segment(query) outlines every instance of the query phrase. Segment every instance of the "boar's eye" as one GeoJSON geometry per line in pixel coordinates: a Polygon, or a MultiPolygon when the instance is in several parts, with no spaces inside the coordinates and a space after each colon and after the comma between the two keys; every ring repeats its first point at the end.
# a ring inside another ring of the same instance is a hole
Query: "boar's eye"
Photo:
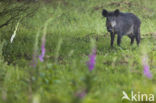
{"type": "Polygon", "coordinates": [[[111,18],[107,17],[107,22],[110,22],[111,20],[111,18]]]}
{"type": "Polygon", "coordinates": [[[112,18],[114,17],[110,16],[106,18],[108,18],[108,21],[112,21],[114,19],[112,18]]]}

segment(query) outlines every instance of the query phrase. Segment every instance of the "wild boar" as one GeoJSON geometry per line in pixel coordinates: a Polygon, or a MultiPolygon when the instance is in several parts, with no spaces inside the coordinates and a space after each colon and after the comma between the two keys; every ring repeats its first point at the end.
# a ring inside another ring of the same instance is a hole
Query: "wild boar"
{"type": "Polygon", "coordinates": [[[111,38],[111,46],[113,46],[113,44],[115,35],[116,33],[118,37],[117,38],[117,43],[120,47],[121,40],[123,35],[127,35],[131,40],[131,44],[133,44],[135,38],[138,46],[139,46],[140,40],[140,28],[141,22],[139,18],[135,15],[132,13],[124,13],[120,12],[117,8],[115,11],[111,12],[109,12],[105,9],[103,9],[102,14],[105,18],[106,16],[106,23],[107,31],[110,32],[111,38]]]}

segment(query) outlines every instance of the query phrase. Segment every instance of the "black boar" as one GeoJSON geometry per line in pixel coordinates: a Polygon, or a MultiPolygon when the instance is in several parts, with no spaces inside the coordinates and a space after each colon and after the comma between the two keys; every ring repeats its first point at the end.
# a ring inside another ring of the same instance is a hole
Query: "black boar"
{"type": "Polygon", "coordinates": [[[103,9],[102,14],[105,18],[106,16],[106,23],[107,31],[110,32],[111,36],[111,46],[113,46],[114,38],[116,33],[118,35],[117,40],[117,44],[120,46],[122,36],[125,35],[129,36],[131,40],[131,44],[133,44],[135,38],[137,42],[137,45],[139,45],[140,41],[140,28],[141,22],[139,18],[135,15],[131,13],[124,13],[120,12],[117,8],[116,10],[112,12],[108,12],[107,10],[103,9]]]}

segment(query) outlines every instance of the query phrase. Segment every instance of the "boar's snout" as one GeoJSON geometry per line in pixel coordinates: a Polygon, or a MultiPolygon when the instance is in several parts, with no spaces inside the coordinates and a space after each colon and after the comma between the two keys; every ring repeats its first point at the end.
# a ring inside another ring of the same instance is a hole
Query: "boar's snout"
{"type": "Polygon", "coordinates": [[[107,22],[107,31],[109,32],[113,32],[114,25],[111,24],[111,22],[107,22]]]}

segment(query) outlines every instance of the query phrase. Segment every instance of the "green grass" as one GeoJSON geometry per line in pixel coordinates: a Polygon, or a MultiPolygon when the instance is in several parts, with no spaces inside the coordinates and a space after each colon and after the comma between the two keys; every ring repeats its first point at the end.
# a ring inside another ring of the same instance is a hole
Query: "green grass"
{"type": "MultiPolygon", "coordinates": [[[[132,89],[136,94],[137,92],[152,94],[156,95],[156,52],[156,39],[153,35],[156,29],[156,13],[155,15],[156,9],[155,7],[156,1],[144,0],[95,0],[60,0],[49,3],[45,3],[41,2],[38,10],[33,14],[35,16],[23,18],[20,22],[16,37],[12,43],[9,42],[15,28],[16,24],[10,25],[0,29],[0,103],[77,103],[122,103],[131,103],[128,101],[122,101],[122,91],[126,91],[129,96],[132,89]],[[142,35],[141,43],[139,47],[135,44],[130,47],[130,40],[127,36],[123,37],[121,47],[117,46],[116,39],[114,44],[114,48],[110,48],[110,37],[106,30],[105,23],[105,18],[102,17],[101,13],[103,8],[110,10],[113,10],[117,8],[124,12],[131,12],[136,14],[142,21],[141,28],[141,37],[142,35]],[[46,52],[44,62],[40,62],[38,58],[36,67],[32,67],[32,60],[34,52],[35,52],[37,56],[41,54],[41,38],[44,33],[46,33],[46,52]],[[91,53],[92,45],[96,45],[97,54],[96,57],[96,64],[93,71],[89,72],[86,62],[88,61],[88,55],[91,53]],[[143,73],[142,59],[144,55],[148,55],[148,62],[153,78],[149,80],[143,73]],[[76,92],[84,90],[86,88],[90,88],[88,94],[82,99],[78,100],[75,97],[76,92]],[[48,19],[51,19],[47,26],[47,30],[45,32],[44,29],[48,19]],[[92,40],[96,42],[93,44],[92,40]]],[[[39,4],[28,4],[34,6],[39,4]]],[[[1,18],[0,21],[4,21],[4,18],[1,18]]],[[[16,3],[15,6],[20,4],[16,3]]]]}

